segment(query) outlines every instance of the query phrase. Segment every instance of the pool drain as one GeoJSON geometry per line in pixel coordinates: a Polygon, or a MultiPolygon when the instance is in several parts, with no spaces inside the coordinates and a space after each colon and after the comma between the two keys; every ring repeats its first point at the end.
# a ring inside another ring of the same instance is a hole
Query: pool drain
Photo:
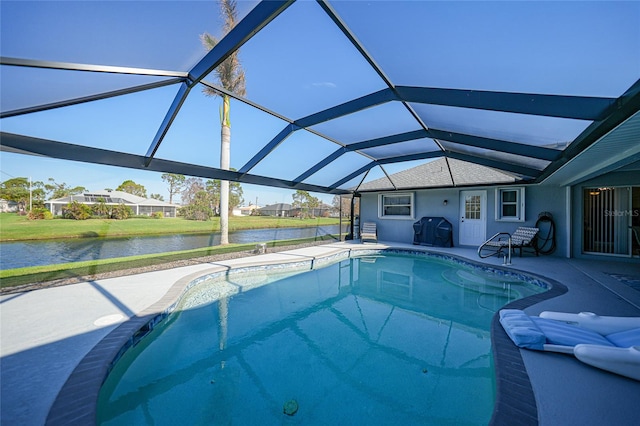
{"type": "Polygon", "coordinates": [[[298,405],[297,400],[293,399],[286,402],[283,407],[283,411],[285,415],[291,416],[295,415],[298,410],[298,405]]]}

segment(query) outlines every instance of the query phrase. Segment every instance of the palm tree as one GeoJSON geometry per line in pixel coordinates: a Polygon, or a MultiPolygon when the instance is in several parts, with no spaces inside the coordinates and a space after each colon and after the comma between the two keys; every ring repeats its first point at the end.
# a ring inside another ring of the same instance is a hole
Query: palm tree
{"type": "MultiPolygon", "coordinates": [[[[226,90],[239,96],[244,96],[246,92],[244,71],[240,63],[237,49],[214,71],[219,85],[226,90]]],[[[230,126],[230,97],[206,86],[203,90],[207,96],[220,96],[223,101],[220,114],[221,126],[221,143],[220,168],[224,170],[230,170],[230,141],[231,137],[230,126]]],[[[220,244],[228,244],[229,189],[229,181],[221,181],[220,208],[220,225],[221,239],[220,244]]],[[[222,18],[224,19],[223,35],[227,34],[236,25],[237,17],[236,0],[220,0],[222,18]]],[[[207,50],[211,50],[218,42],[216,38],[205,32],[200,37],[203,44],[207,50]]]]}

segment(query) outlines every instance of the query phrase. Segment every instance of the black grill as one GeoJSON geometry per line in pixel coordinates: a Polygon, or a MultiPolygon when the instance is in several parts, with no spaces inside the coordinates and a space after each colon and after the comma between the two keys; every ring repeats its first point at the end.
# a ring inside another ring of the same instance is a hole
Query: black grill
{"type": "Polygon", "coordinates": [[[453,240],[452,235],[453,227],[451,223],[442,217],[424,217],[413,224],[414,232],[414,237],[413,244],[416,245],[434,246],[445,247],[453,247],[453,240]]]}

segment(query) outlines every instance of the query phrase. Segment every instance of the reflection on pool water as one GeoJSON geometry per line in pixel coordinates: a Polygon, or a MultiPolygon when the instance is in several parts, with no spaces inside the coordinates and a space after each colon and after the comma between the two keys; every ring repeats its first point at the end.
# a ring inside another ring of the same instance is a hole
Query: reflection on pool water
{"type": "Polygon", "coordinates": [[[194,286],[185,294],[178,309],[118,361],[102,387],[98,407],[98,424],[237,424],[241,425],[270,424],[365,424],[398,425],[421,424],[487,424],[492,416],[495,392],[489,327],[493,313],[509,301],[545,291],[538,281],[524,282],[517,276],[496,273],[456,262],[429,256],[380,253],[352,258],[301,273],[279,269],[276,276],[264,271],[229,276],[227,280],[212,279],[194,286]]]}

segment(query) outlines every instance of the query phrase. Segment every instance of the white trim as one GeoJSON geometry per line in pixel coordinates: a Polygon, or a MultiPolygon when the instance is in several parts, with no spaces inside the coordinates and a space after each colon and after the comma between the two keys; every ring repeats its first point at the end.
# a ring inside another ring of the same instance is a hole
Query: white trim
{"type": "Polygon", "coordinates": [[[525,187],[497,187],[495,190],[495,222],[525,222],[525,214],[526,210],[525,197],[525,187]],[[515,202],[516,206],[516,216],[510,216],[502,217],[502,193],[505,191],[515,191],[517,194],[517,198],[515,202]]]}
{"type": "Polygon", "coordinates": [[[461,190],[459,193],[459,230],[458,241],[459,245],[474,246],[478,246],[483,243],[486,239],[488,209],[487,202],[487,190],[461,190]],[[465,224],[465,221],[470,221],[466,217],[466,209],[465,200],[467,195],[480,195],[480,219],[470,219],[475,220],[481,223],[481,231],[479,235],[475,236],[466,233],[469,231],[469,223],[465,224]]]}
{"type": "MultiPolygon", "coordinates": [[[[565,189],[565,204],[565,208],[566,220],[565,229],[567,230],[566,235],[566,258],[572,258],[572,236],[573,232],[572,215],[572,208],[573,204],[572,199],[572,187],[568,186],[565,189]]],[[[582,232],[582,230],[579,231],[582,232]]]]}
{"type": "Polygon", "coordinates": [[[415,192],[403,192],[401,193],[391,192],[389,193],[378,193],[378,219],[410,220],[415,220],[415,192]],[[405,197],[410,196],[410,215],[384,215],[384,211],[383,202],[384,197],[405,197]]]}

